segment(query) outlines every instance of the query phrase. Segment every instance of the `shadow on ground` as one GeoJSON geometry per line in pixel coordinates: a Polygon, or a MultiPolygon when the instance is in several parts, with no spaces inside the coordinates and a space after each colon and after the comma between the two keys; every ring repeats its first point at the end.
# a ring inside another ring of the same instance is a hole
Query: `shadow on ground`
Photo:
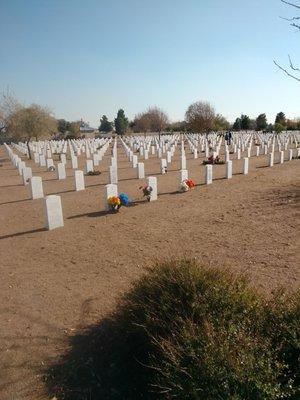
{"type": "Polygon", "coordinates": [[[122,321],[122,315],[105,318],[96,325],[74,336],[69,338],[69,349],[56,364],[51,366],[46,372],[45,377],[46,390],[50,397],[67,400],[105,400],[112,399],[119,400],[127,399],[134,400],[151,398],[144,393],[147,386],[146,377],[150,377],[151,371],[144,365],[148,361],[142,349],[145,348],[139,336],[135,342],[126,340],[126,325],[122,321]]]}

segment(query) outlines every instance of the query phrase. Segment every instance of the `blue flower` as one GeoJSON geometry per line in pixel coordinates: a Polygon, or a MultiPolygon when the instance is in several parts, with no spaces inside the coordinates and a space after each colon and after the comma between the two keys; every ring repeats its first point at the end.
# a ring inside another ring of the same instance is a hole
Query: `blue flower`
{"type": "Polygon", "coordinates": [[[123,193],[120,193],[119,196],[120,202],[121,200],[121,205],[126,206],[129,204],[129,199],[127,195],[123,193]]]}

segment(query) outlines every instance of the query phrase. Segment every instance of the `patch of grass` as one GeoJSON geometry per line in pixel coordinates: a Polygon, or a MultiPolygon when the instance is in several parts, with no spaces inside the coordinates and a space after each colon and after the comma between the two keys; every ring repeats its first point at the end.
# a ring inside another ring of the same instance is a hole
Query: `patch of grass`
{"type": "Polygon", "coordinates": [[[115,314],[83,334],[72,338],[71,349],[50,372],[48,383],[51,393],[58,395],[58,399],[177,399],[205,400],[225,399],[240,400],[297,399],[299,394],[299,342],[300,303],[299,294],[288,297],[281,291],[268,300],[251,289],[245,277],[236,277],[225,271],[202,267],[191,261],[183,260],[168,262],[154,268],[144,277],[135,284],[131,291],[123,297],[115,314]]]}

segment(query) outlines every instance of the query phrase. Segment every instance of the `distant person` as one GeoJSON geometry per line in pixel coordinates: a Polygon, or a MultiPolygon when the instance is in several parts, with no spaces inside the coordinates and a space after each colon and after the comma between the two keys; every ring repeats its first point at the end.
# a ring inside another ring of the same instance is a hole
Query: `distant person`
{"type": "Polygon", "coordinates": [[[228,145],[231,145],[232,135],[231,131],[229,131],[228,134],[228,145]]]}
{"type": "Polygon", "coordinates": [[[231,131],[227,131],[225,135],[225,140],[228,146],[229,144],[230,146],[232,138],[232,134],[231,131]]]}

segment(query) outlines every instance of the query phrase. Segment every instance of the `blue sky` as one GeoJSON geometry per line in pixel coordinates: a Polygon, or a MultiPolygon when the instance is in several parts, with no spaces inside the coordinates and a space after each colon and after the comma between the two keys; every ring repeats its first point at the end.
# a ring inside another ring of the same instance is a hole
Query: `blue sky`
{"type": "Polygon", "coordinates": [[[123,107],[129,118],[151,106],[156,105],[164,109],[172,120],[182,119],[189,104],[198,100],[207,100],[215,106],[216,110],[232,121],[243,112],[254,118],[264,111],[271,123],[277,112],[284,111],[289,118],[300,117],[300,83],[287,77],[274,66],[273,59],[283,64],[288,63],[288,53],[300,66],[300,34],[278,16],[295,16],[297,10],[284,5],[278,0],[153,0],[0,0],[0,90],[5,90],[8,85],[19,100],[26,104],[35,103],[49,106],[57,117],[72,120],[82,118],[97,127],[99,118],[103,114],[113,119],[118,109],[123,107]]]}

